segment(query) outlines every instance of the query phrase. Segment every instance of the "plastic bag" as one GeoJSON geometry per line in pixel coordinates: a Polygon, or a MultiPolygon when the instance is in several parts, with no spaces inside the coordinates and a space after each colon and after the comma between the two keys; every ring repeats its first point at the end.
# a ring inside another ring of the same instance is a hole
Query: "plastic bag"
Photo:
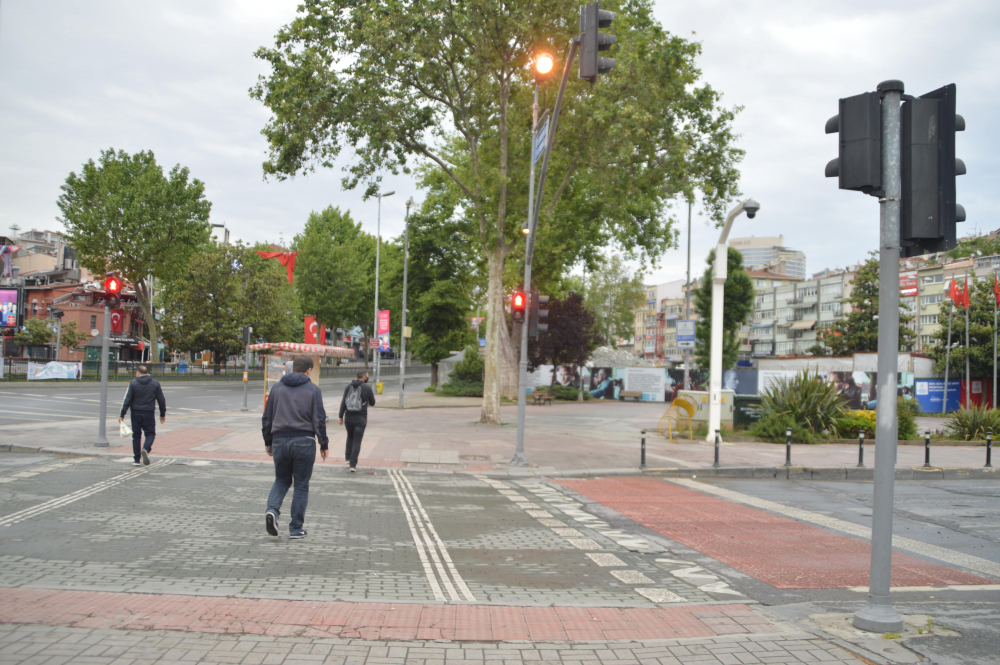
{"type": "Polygon", "coordinates": [[[133,433],[129,425],[124,420],[120,422],[120,438],[126,438],[131,437],[133,433]]]}

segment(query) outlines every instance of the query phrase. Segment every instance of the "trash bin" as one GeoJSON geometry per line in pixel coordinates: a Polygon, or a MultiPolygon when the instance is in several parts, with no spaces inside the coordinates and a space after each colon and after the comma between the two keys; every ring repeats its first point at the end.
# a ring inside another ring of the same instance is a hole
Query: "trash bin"
{"type": "Polygon", "coordinates": [[[188,374],[189,370],[188,368],[189,366],[187,362],[179,362],[177,368],[177,374],[188,374]]]}
{"type": "Polygon", "coordinates": [[[382,395],[383,393],[383,382],[376,382],[375,384],[376,390],[376,394],[378,395],[382,395]]]}
{"type": "Polygon", "coordinates": [[[758,395],[735,395],[734,400],[734,427],[739,428],[747,428],[760,419],[762,412],[762,398],[758,395]]]}

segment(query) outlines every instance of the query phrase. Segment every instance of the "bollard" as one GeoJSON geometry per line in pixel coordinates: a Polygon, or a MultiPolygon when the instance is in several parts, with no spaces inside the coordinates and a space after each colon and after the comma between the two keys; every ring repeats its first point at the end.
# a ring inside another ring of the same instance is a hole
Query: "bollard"
{"type": "Polygon", "coordinates": [[[987,431],[986,456],[986,462],[985,467],[992,467],[991,460],[991,455],[993,434],[992,431],[987,431]]]}
{"type": "Polygon", "coordinates": [[[788,467],[791,466],[791,438],[792,430],[790,427],[786,427],[786,460],[784,466],[788,467]]]}
{"type": "Polygon", "coordinates": [[[641,457],[640,468],[646,468],[646,434],[647,432],[644,428],[641,432],[641,457]]]}
{"type": "Polygon", "coordinates": [[[929,430],[925,432],[925,462],[923,466],[925,468],[931,468],[930,459],[930,442],[931,434],[929,430]]]}
{"type": "Polygon", "coordinates": [[[857,467],[862,468],[864,467],[864,449],[865,431],[861,430],[859,433],[859,455],[857,467]]]}
{"type": "Polygon", "coordinates": [[[720,442],[721,438],[720,434],[720,430],[715,430],[716,435],[715,439],[715,443],[714,460],[713,467],[720,467],[719,455],[720,457],[720,442]]]}

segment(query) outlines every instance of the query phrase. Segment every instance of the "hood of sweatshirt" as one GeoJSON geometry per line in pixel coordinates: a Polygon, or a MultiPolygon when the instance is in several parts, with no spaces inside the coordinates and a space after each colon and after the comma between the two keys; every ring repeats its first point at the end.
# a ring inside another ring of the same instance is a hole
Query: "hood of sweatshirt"
{"type": "Polygon", "coordinates": [[[284,376],[281,380],[282,383],[290,387],[298,387],[311,381],[305,374],[294,372],[284,376]]]}
{"type": "Polygon", "coordinates": [[[153,378],[149,375],[144,375],[137,377],[137,381],[144,385],[148,384],[152,379],[153,378]]]}
{"type": "Polygon", "coordinates": [[[355,387],[363,384],[366,382],[359,379],[353,379],[350,385],[355,387]]]}

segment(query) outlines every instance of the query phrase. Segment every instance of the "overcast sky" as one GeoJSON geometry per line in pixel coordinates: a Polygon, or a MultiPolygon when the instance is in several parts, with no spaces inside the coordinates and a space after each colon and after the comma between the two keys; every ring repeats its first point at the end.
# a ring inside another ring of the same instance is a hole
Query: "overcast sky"
{"type": "MultiPolygon", "coordinates": [[[[265,67],[251,55],[258,46],[272,43],[275,32],[295,15],[296,2],[285,0],[191,0],[149,1],[0,0],[0,233],[11,227],[58,229],[56,200],[65,177],[108,146],[132,152],[150,148],[165,168],[180,162],[206,184],[214,222],[228,224],[234,237],[248,241],[289,239],[300,231],[309,212],[333,204],[348,208],[374,234],[377,203],[340,189],[338,172],[324,172],[284,182],[263,181],[261,169],[267,146],[259,132],[270,114],[246,93],[265,67]]],[[[745,107],[735,123],[745,155],[740,189],[763,204],[755,221],[740,217],[732,236],[783,234],[787,245],[806,252],[809,272],[850,265],[878,247],[878,203],[873,198],[837,189],[836,180],[823,178],[824,165],[837,154],[836,137],[823,134],[826,120],[837,112],[837,98],[871,90],[883,79],[901,78],[909,93],[920,94],[956,82],[958,107],[969,129],[958,137],[958,154],[968,166],[968,175],[958,178],[958,197],[970,218],[958,235],[1000,227],[1000,220],[988,211],[1000,209],[1000,84],[1000,4],[994,0],[811,1],[703,0],[696,2],[657,2],[656,14],[667,30],[702,42],[702,78],[724,94],[725,105],[745,107]]],[[[401,233],[407,197],[423,198],[410,179],[389,177],[384,188],[397,191],[382,204],[383,234],[401,233]]],[[[693,274],[701,274],[708,250],[719,234],[700,220],[696,206],[692,249],[693,274]]],[[[656,283],[684,276],[686,232],[678,249],[669,251],[646,281],[656,283]]]]}

